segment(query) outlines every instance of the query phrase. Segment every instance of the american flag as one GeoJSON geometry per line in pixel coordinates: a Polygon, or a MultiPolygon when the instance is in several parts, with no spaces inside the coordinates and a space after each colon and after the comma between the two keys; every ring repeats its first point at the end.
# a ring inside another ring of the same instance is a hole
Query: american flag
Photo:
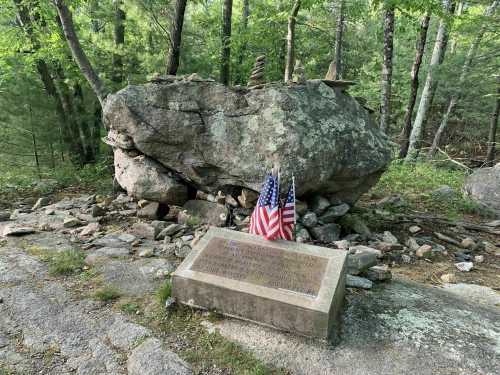
{"type": "Polygon", "coordinates": [[[251,217],[249,233],[263,236],[268,240],[278,239],[280,236],[280,231],[281,223],[279,201],[279,183],[277,177],[270,175],[268,175],[261,192],[257,204],[251,217]]]}
{"type": "Polygon", "coordinates": [[[287,196],[281,211],[280,237],[285,240],[292,241],[294,236],[295,216],[295,189],[294,182],[292,179],[292,183],[288,190],[287,196]]]}

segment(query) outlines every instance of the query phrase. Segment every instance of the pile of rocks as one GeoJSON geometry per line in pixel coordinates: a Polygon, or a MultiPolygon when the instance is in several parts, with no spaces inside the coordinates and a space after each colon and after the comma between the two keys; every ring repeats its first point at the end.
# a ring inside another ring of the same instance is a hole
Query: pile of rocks
{"type": "Polygon", "coordinates": [[[262,55],[257,57],[249,79],[248,82],[248,87],[253,87],[264,84],[265,82],[264,75],[265,71],[266,55],[262,55]]]}

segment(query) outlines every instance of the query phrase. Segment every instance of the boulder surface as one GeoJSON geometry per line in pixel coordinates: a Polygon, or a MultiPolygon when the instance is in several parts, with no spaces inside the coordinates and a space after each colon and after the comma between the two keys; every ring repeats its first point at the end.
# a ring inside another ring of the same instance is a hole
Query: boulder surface
{"type": "Polygon", "coordinates": [[[295,175],[297,197],[319,193],[329,198],[335,197],[346,203],[353,203],[376,182],[390,160],[390,148],[388,139],[375,125],[368,112],[353,98],[339,88],[331,88],[319,80],[309,81],[302,85],[269,84],[259,89],[230,88],[209,80],[193,80],[179,78],[138,85],[132,85],[108,97],[104,110],[104,119],[110,131],[106,140],[115,147],[116,171],[120,185],[137,196],[147,192],[147,199],[162,199],[170,195],[170,188],[158,188],[161,184],[177,186],[168,174],[172,173],[186,184],[208,192],[216,192],[230,186],[244,187],[258,192],[266,174],[274,165],[280,166],[282,181],[288,181],[295,175]],[[151,173],[156,164],[166,168],[157,175],[151,173]],[[154,175],[151,185],[144,181],[154,175]],[[144,155],[144,159],[137,160],[137,155],[144,155]]]}
{"type": "Polygon", "coordinates": [[[464,191],[469,197],[475,201],[500,215],[500,163],[497,163],[494,167],[478,169],[467,178],[464,185],[464,191]]]}

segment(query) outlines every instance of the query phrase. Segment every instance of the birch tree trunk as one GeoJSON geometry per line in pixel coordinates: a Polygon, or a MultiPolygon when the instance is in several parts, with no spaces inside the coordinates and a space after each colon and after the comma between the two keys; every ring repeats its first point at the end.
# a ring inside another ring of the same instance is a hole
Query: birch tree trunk
{"type": "Polygon", "coordinates": [[[184,17],[187,3],[187,0],[176,0],[174,20],[173,21],[170,30],[170,47],[169,52],[167,57],[167,61],[166,74],[172,75],[176,75],[179,66],[183,25],[184,21],[184,17]]]}
{"type": "Polygon", "coordinates": [[[223,11],[222,38],[221,66],[220,71],[220,80],[225,86],[229,85],[230,81],[230,61],[231,39],[231,32],[232,10],[233,0],[224,0],[223,11]]]}
{"type": "MultiPolygon", "coordinates": [[[[448,27],[445,19],[441,19],[438,28],[433,51],[427,74],[426,81],[421,96],[415,120],[409,139],[408,151],[404,161],[410,162],[415,161],[418,154],[418,149],[423,133],[423,125],[426,119],[429,108],[431,104],[434,90],[438,83],[437,79],[435,77],[435,72],[437,68],[442,62],[444,58],[448,36],[448,27]]],[[[451,0],[443,0],[443,6],[445,11],[449,13],[451,9],[451,0]]]]}
{"type": "Polygon", "coordinates": [[[115,47],[117,51],[113,53],[112,60],[113,74],[112,72],[112,81],[118,84],[123,83],[124,79],[124,70],[122,54],[123,52],[123,47],[125,39],[125,27],[124,23],[126,18],[126,15],[122,8],[123,2],[122,0],[115,0],[115,4],[114,37],[114,41],[115,47]]]}
{"type": "Polygon", "coordinates": [[[497,75],[496,105],[495,108],[491,116],[489,132],[488,141],[488,149],[486,159],[488,165],[493,165],[496,155],[496,135],[498,123],[499,114],[500,110],[500,75],[497,75]]]}
{"type": "Polygon", "coordinates": [[[343,39],[344,17],[344,0],[339,0],[338,11],[336,23],[336,28],[335,51],[335,57],[334,55],[335,63],[335,80],[338,80],[342,78],[342,43],[343,39]]]}
{"type": "Polygon", "coordinates": [[[85,53],[82,48],[76,33],[73,22],[72,15],[69,9],[66,5],[63,0],[53,0],[54,4],[56,7],[63,29],[67,41],[74,59],[99,100],[101,106],[103,106],[108,92],[99,76],[93,68],[85,53]]]}
{"type": "Polygon", "coordinates": [[[381,107],[380,128],[382,131],[386,131],[390,124],[391,112],[391,100],[392,68],[393,46],[394,24],[394,13],[395,15],[394,7],[391,7],[384,10],[384,38],[383,57],[382,76],[381,99],[381,107]]]}
{"type": "Polygon", "coordinates": [[[295,57],[294,54],[295,34],[295,30],[296,18],[298,14],[301,4],[301,0],[296,0],[294,4],[290,15],[288,19],[287,47],[286,61],[285,68],[285,75],[284,79],[285,83],[289,81],[292,77],[295,57]]]}
{"type": "MultiPolygon", "coordinates": [[[[437,131],[434,137],[432,145],[428,153],[428,159],[432,159],[435,155],[440,145],[441,138],[449,123],[450,116],[460,97],[460,91],[456,90],[449,99],[448,106],[437,131]]],[[[463,65],[459,79],[458,85],[458,89],[462,88],[481,40],[486,30],[486,24],[483,24],[475,38],[470,46],[463,65]]],[[[494,13],[497,6],[498,6],[499,0],[495,0],[486,10],[484,13],[484,17],[489,17],[494,13]]]]}
{"type": "Polygon", "coordinates": [[[427,14],[422,18],[419,35],[416,45],[416,53],[414,62],[411,71],[411,87],[409,100],[405,114],[403,130],[401,136],[401,146],[399,156],[401,160],[407,155],[409,140],[412,128],[412,118],[418,92],[419,82],[418,76],[423,56],[425,51],[425,47],[430,19],[430,15],[427,14]]]}

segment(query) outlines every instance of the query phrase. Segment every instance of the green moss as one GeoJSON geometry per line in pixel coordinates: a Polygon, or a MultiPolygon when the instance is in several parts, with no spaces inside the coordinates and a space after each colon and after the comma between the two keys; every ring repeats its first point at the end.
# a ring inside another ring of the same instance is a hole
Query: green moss
{"type": "Polygon", "coordinates": [[[120,298],[121,294],[117,289],[110,286],[104,286],[96,291],[93,295],[94,298],[104,302],[108,302],[116,300],[120,298]]]}
{"type": "Polygon", "coordinates": [[[187,225],[192,226],[196,226],[200,225],[202,221],[200,217],[196,216],[191,216],[187,219],[186,223],[187,225]]]}

